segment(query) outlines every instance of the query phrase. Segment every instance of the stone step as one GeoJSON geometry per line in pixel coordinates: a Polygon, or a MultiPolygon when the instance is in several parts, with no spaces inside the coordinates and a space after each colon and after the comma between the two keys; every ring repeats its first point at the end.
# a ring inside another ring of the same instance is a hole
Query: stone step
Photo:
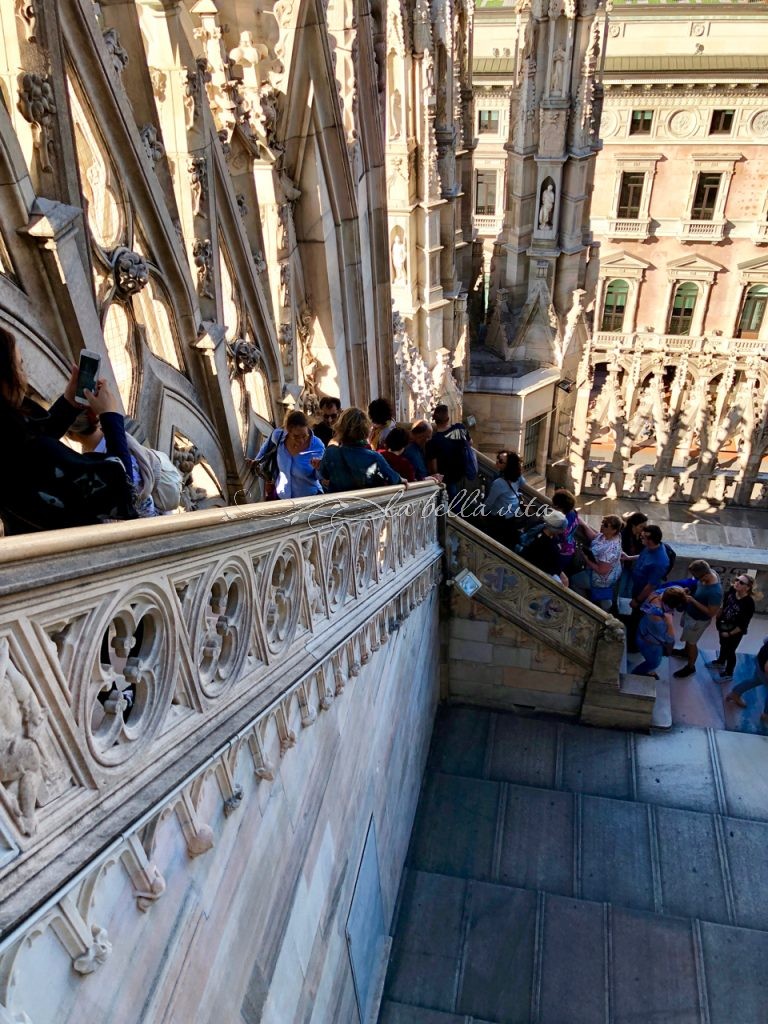
{"type": "Polygon", "coordinates": [[[661,672],[656,683],[656,697],[651,722],[652,729],[670,729],[673,723],[670,680],[667,673],[661,672]]]}
{"type": "Polygon", "coordinates": [[[768,737],[709,729],[676,726],[664,732],[643,735],[580,726],[569,723],[457,706],[438,712],[429,763],[429,770],[492,781],[502,781],[598,796],[604,796],[768,821],[768,737]]]}
{"type": "Polygon", "coordinates": [[[469,1021],[503,1024],[625,1024],[638,1020],[685,1024],[766,1024],[763,971],[768,949],[768,932],[618,907],[601,902],[410,870],[405,878],[381,1024],[461,1024],[469,1021]]]}
{"type": "Polygon", "coordinates": [[[610,902],[616,906],[745,927],[768,926],[768,889],[757,876],[761,847],[768,850],[768,824],[703,811],[455,775],[433,772],[426,775],[407,862],[411,869],[571,897],[610,902]]]}

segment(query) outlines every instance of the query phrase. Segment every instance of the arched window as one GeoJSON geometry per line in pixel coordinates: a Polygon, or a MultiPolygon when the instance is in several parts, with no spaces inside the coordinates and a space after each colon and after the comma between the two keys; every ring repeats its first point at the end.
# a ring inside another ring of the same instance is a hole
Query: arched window
{"type": "Polygon", "coordinates": [[[736,333],[736,337],[747,338],[758,338],[768,302],[768,285],[756,285],[748,289],[745,299],[736,333]]]}
{"type": "Polygon", "coordinates": [[[620,332],[623,328],[623,323],[629,288],[628,281],[621,279],[615,279],[610,281],[606,289],[600,330],[608,332],[620,332]]]}
{"type": "Polygon", "coordinates": [[[667,333],[673,335],[689,335],[694,311],[699,292],[698,286],[692,282],[686,282],[679,285],[675,292],[667,333]]]}

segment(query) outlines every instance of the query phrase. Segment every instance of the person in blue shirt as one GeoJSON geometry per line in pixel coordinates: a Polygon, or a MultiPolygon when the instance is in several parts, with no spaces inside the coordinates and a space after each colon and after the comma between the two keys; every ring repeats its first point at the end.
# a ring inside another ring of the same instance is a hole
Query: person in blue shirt
{"type": "Polygon", "coordinates": [[[419,481],[425,479],[429,476],[426,459],[426,447],[432,436],[432,427],[425,419],[419,419],[412,424],[410,434],[410,442],[404,450],[404,455],[414,467],[415,480],[419,481]]]}
{"type": "Polygon", "coordinates": [[[401,477],[378,452],[372,451],[367,441],[372,423],[362,410],[353,407],[344,411],[337,424],[335,437],[338,443],[327,448],[319,468],[320,476],[326,486],[326,490],[330,493],[405,483],[401,477]]]}
{"type": "MultiPolygon", "coordinates": [[[[641,616],[640,608],[645,600],[656,590],[666,577],[670,566],[669,557],[662,542],[663,538],[662,530],[656,524],[647,524],[642,528],[641,535],[643,550],[635,557],[632,573],[631,605],[632,613],[628,626],[628,651],[636,650],[635,639],[641,616]]],[[[629,556],[624,556],[624,560],[630,560],[629,556]]]]}
{"type": "Polygon", "coordinates": [[[683,617],[681,639],[684,646],[673,651],[674,656],[685,657],[687,664],[673,673],[676,678],[684,678],[695,673],[695,666],[698,655],[698,643],[702,635],[711,622],[717,617],[723,602],[723,587],[719,578],[706,561],[698,559],[689,563],[689,571],[696,581],[687,598],[687,603],[683,617]]]}
{"type": "Polygon", "coordinates": [[[643,657],[643,661],[629,670],[634,674],[651,676],[658,679],[656,671],[667,649],[674,643],[674,631],[673,612],[682,610],[685,606],[687,595],[683,588],[676,586],[669,586],[662,590],[657,590],[644,600],[640,608],[641,616],[637,631],[637,646],[643,657]]]}
{"type": "Polygon", "coordinates": [[[319,494],[323,491],[317,469],[326,449],[321,440],[314,435],[310,428],[306,415],[297,409],[286,415],[283,428],[277,428],[264,443],[256,456],[257,460],[263,457],[271,445],[277,445],[277,462],[278,474],[275,484],[275,496],[279,499],[298,498],[319,494]]]}

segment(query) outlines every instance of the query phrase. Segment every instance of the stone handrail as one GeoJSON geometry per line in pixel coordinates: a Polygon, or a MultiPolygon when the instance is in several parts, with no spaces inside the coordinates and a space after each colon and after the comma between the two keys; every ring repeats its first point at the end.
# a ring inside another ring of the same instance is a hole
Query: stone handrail
{"type": "MultiPolygon", "coordinates": [[[[224,509],[0,540],[0,936],[10,929],[164,800],[178,818],[191,856],[206,851],[214,840],[197,804],[199,787],[182,784],[207,763],[217,776],[225,814],[235,810],[242,796],[234,782],[234,765],[245,753],[259,778],[271,778],[275,764],[342,691],[346,682],[433,587],[439,578],[441,550],[434,507],[440,491],[431,483],[224,509]]],[[[141,910],[161,893],[165,884],[152,864],[152,821],[130,843],[129,872],[141,910]]],[[[75,956],[98,955],[97,933],[88,941],[87,912],[63,904],[55,909],[75,956]]]]}
{"type": "Polygon", "coordinates": [[[592,668],[599,640],[607,631],[615,633],[622,643],[616,648],[615,681],[618,686],[623,640],[623,626],[607,613],[557,582],[459,517],[450,516],[446,528],[446,554],[449,573],[452,577],[466,567],[480,580],[482,587],[474,598],[544,640],[549,647],[565,655],[586,668],[592,668]]]}
{"type": "Polygon", "coordinates": [[[469,602],[456,586],[450,616],[476,618],[470,607],[473,602],[483,606],[485,615],[506,622],[519,631],[519,642],[532,642],[556,655],[554,664],[541,670],[501,669],[502,674],[511,674],[510,684],[496,686],[492,678],[497,665],[516,665],[507,652],[500,652],[500,663],[495,658],[493,636],[505,633],[497,624],[489,635],[490,663],[472,669],[472,680],[463,687],[458,699],[514,709],[518,698],[518,680],[525,695],[524,704],[554,710],[548,691],[552,691],[552,681],[542,675],[563,672],[568,696],[566,711],[593,725],[648,729],[651,723],[655,700],[655,685],[651,679],[622,674],[625,640],[624,628],[616,619],[560,584],[458,516],[447,517],[445,546],[448,578],[454,578],[462,569],[468,569],[482,584],[469,602]]]}

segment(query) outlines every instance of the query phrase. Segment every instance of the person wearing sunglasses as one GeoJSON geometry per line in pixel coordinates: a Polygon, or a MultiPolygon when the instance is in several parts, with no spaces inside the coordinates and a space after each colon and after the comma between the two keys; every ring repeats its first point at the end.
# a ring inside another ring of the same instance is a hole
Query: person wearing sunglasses
{"type": "Polygon", "coordinates": [[[327,446],[332,440],[341,411],[341,399],[331,396],[325,396],[319,400],[319,412],[320,418],[317,423],[312,426],[313,433],[327,446]]]}
{"type": "Polygon", "coordinates": [[[750,622],[755,612],[755,602],[753,594],[754,580],[745,573],[741,573],[734,580],[725,597],[722,607],[717,616],[717,626],[720,642],[720,650],[717,659],[709,664],[711,668],[719,670],[719,682],[726,682],[732,679],[736,664],[736,651],[746,633],[750,622]]]}

